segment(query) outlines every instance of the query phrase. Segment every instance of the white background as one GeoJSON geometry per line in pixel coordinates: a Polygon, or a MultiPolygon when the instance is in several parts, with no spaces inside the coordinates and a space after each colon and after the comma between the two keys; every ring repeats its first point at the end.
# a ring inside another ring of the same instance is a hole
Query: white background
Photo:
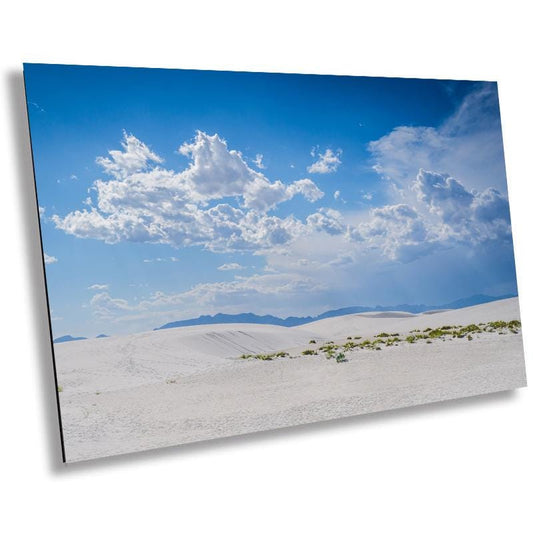
{"type": "Polygon", "coordinates": [[[532,232],[531,171],[533,108],[531,55],[533,35],[526,2],[408,1],[328,2],[250,1],[126,2],[98,1],[82,3],[50,1],[7,3],[3,6],[0,51],[2,71],[0,128],[1,180],[0,208],[2,292],[1,319],[1,482],[3,531],[251,531],[476,532],[533,531],[531,496],[533,441],[532,393],[524,390],[232,439],[68,466],[61,466],[47,327],[45,316],[28,143],[22,97],[21,68],[22,61],[346,74],[496,80],[499,84],[527,363],[531,371],[533,340],[532,232]]]}

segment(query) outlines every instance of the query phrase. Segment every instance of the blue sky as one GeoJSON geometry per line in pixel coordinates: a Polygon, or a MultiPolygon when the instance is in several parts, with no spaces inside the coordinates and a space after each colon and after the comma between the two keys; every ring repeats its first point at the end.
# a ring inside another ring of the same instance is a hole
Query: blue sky
{"type": "Polygon", "coordinates": [[[251,312],[281,316],[314,314],[348,305],[438,304],[480,292],[495,295],[516,292],[516,286],[497,91],[495,83],[426,80],[44,65],[26,64],[24,68],[54,336],[126,333],[151,329],[172,320],[219,312],[251,312]]]}

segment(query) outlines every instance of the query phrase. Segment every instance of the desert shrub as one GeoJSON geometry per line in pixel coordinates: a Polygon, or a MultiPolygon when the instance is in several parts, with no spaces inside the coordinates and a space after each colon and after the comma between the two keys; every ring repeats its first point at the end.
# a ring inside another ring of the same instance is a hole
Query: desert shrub
{"type": "Polygon", "coordinates": [[[409,343],[415,343],[416,341],[416,337],[413,335],[408,335],[405,340],[409,343]]]}
{"type": "Polygon", "coordinates": [[[390,334],[386,333],[387,332],[383,332],[377,335],[375,335],[375,337],[380,338],[390,337],[390,334]]]}
{"type": "Polygon", "coordinates": [[[341,352],[337,354],[335,358],[337,363],[345,362],[347,361],[344,353],[341,352]]]}
{"type": "Polygon", "coordinates": [[[316,344],[316,340],[313,339],[309,341],[309,344],[316,344]]]}
{"type": "Polygon", "coordinates": [[[243,354],[239,357],[242,359],[248,359],[252,358],[265,361],[270,361],[276,358],[283,358],[289,356],[288,352],[280,351],[280,352],[264,354],[243,354]]]}
{"type": "Polygon", "coordinates": [[[482,331],[480,327],[478,325],[474,324],[470,324],[470,325],[463,327],[460,330],[461,333],[467,333],[480,332],[482,331]]]}
{"type": "Polygon", "coordinates": [[[488,325],[493,328],[498,329],[503,328],[507,326],[507,323],[504,321],[492,321],[494,322],[489,322],[489,324],[488,325]]]}
{"type": "Polygon", "coordinates": [[[63,392],[63,388],[60,384],[57,388],[57,392],[59,393],[63,392]]]}
{"type": "Polygon", "coordinates": [[[447,333],[448,332],[446,332],[439,328],[435,329],[434,329],[429,332],[428,333],[428,337],[431,338],[437,338],[441,337],[447,333]]]}
{"type": "Polygon", "coordinates": [[[318,353],[314,350],[307,349],[302,352],[302,355],[315,355],[318,353]]]}

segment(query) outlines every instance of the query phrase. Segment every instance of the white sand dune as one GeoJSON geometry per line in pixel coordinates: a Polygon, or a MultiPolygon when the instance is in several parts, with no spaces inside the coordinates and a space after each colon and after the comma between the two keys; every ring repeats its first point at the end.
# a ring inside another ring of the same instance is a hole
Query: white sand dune
{"type": "Polygon", "coordinates": [[[519,319],[518,300],[514,298],[463,309],[430,314],[386,313],[368,313],[331,318],[293,328],[266,325],[234,324],[199,326],[156,331],[122,337],[64,343],[55,346],[58,380],[63,389],[60,395],[66,460],[74,461],[299,424],[521,387],[526,384],[521,334],[483,334],[470,341],[464,338],[439,342],[385,347],[380,352],[359,350],[350,354],[348,363],[338,364],[321,355],[265,361],[238,359],[241,353],[261,353],[284,350],[296,356],[309,347],[308,340],[342,340],[349,336],[369,337],[383,331],[404,334],[413,329],[494,321],[519,319]]]}
{"type": "Polygon", "coordinates": [[[100,392],[114,390],[172,379],[230,364],[243,353],[268,353],[308,344],[309,333],[304,330],[268,325],[244,324],[220,324],[195,326],[152,331],[126,336],[61,343],[55,346],[56,361],[62,389],[79,392],[100,392]]]}
{"type": "Polygon", "coordinates": [[[391,333],[405,333],[413,329],[421,329],[438,327],[444,325],[467,325],[471,323],[476,323],[500,320],[508,321],[519,318],[518,298],[512,298],[461,309],[418,314],[398,312],[363,313],[325,319],[293,328],[294,329],[304,329],[310,333],[318,336],[335,338],[356,335],[365,337],[374,335],[384,331],[391,333]]]}

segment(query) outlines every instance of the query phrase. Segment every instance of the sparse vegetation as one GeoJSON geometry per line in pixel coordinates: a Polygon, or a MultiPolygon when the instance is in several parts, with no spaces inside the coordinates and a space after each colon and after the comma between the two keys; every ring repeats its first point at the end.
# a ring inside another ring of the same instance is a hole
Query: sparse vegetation
{"type": "Polygon", "coordinates": [[[264,354],[243,354],[239,357],[242,359],[249,359],[251,358],[266,361],[270,361],[277,358],[284,358],[289,356],[288,352],[281,351],[280,352],[264,354]]]}
{"type": "MultiPolygon", "coordinates": [[[[508,333],[518,334],[522,324],[517,319],[508,322],[502,321],[474,324],[464,326],[456,325],[446,325],[435,328],[425,328],[421,333],[420,329],[412,329],[404,338],[398,333],[381,332],[370,339],[361,340],[362,336],[347,336],[345,344],[337,344],[332,340],[327,341],[316,349],[307,349],[301,352],[301,355],[317,355],[322,352],[328,360],[333,359],[338,363],[349,362],[345,353],[360,350],[382,350],[382,346],[388,347],[401,345],[401,343],[414,344],[422,339],[427,344],[431,344],[436,340],[442,341],[465,338],[469,341],[473,341],[484,333],[497,333],[502,336],[508,333]]],[[[269,361],[279,358],[291,357],[287,352],[282,351],[274,353],[258,354],[244,354],[239,357],[242,359],[254,359],[269,361]]],[[[311,339],[308,344],[317,344],[317,340],[311,339]]],[[[58,391],[62,392],[62,387],[58,387],[58,391]]],[[[176,381],[170,380],[166,382],[171,383],[176,381]]]]}
{"type": "Polygon", "coordinates": [[[341,352],[336,355],[336,362],[339,363],[345,362],[347,361],[344,353],[342,352],[341,352]]]}

